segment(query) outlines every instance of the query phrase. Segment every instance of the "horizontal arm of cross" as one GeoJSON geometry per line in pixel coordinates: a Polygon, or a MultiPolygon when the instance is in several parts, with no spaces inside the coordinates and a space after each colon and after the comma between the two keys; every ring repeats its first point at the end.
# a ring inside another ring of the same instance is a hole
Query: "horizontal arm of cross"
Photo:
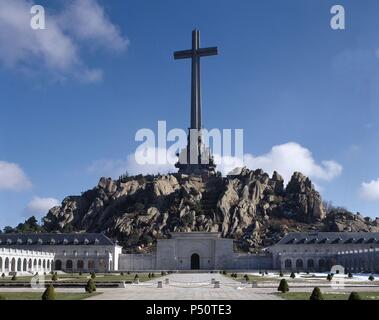
{"type": "MultiPolygon", "coordinates": [[[[211,47],[207,48],[201,48],[197,50],[195,54],[198,56],[202,57],[203,56],[208,56],[217,55],[218,53],[218,48],[216,47],[211,47]]],[[[192,58],[193,56],[193,50],[182,50],[184,51],[180,51],[174,52],[174,59],[181,59],[192,58]]]]}

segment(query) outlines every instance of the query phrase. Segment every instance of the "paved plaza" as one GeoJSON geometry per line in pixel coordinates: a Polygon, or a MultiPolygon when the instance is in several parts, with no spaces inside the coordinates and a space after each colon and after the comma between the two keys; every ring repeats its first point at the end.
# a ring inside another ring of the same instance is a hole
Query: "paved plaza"
{"type": "Polygon", "coordinates": [[[280,298],[273,294],[267,293],[251,288],[251,285],[242,285],[241,283],[226,277],[220,274],[202,273],[176,273],[161,278],[146,282],[141,283],[137,285],[131,284],[126,285],[126,288],[118,289],[108,289],[100,290],[103,294],[89,298],[91,299],[112,300],[205,300],[276,300],[280,298]],[[214,288],[214,284],[212,284],[212,278],[220,282],[220,288],[214,288]],[[157,285],[158,280],[163,282],[163,287],[158,289],[157,285]],[[169,285],[165,285],[165,279],[169,279],[169,285]]]}

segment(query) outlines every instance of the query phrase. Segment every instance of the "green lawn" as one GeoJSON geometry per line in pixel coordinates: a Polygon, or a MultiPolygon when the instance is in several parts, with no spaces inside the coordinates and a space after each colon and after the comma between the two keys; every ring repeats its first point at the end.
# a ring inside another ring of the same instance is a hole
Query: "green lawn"
{"type": "MultiPolygon", "coordinates": [[[[287,300],[309,300],[311,293],[305,292],[288,292],[286,293],[278,293],[279,296],[287,300]]],[[[323,296],[324,300],[347,300],[350,294],[351,293],[323,293],[323,296]]],[[[359,292],[359,294],[362,300],[379,300],[379,292],[359,292]]]]}
{"type": "MultiPolygon", "coordinates": [[[[40,292],[0,292],[0,296],[6,298],[6,300],[41,300],[42,293],[40,292]]],[[[101,293],[67,293],[60,292],[56,293],[56,300],[80,300],[96,295],[101,293]]]]}

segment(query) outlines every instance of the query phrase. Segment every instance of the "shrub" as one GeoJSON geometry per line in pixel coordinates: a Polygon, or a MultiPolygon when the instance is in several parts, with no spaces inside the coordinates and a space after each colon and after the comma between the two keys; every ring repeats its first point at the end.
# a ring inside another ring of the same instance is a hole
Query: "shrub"
{"type": "Polygon", "coordinates": [[[52,285],[48,285],[48,286],[42,295],[42,300],[55,300],[56,298],[55,290],[53,286],[52,285]]]}
{"type": "Polygon", "coordinates": [[[315,287],[309,299],[310,300],[323,300],[323,297],[321,292],[319,288],[317,287],[315,287]]]}
{"type": "Polygon", "coordinates": [[[244,278],[247,282],[248,281],[250,280],[249,276],[246,274],[245,273],[244,278]]]}
{"type": "Polygon", "coordinates": [[[89,293],[95,292],[96,291],[96,287],[95,283],[93,279],[89,279],[85,287],[85,291],[89,293]]]}
{"type": "Polygon", "coordinates": [[[139,278],[138,274],[135,274],[134,280],[140,279],[139,278]]]}
{"type": "Polygon", "coordinates": [[[128,270],[127,274],[130,275],[130,272],[128,270]]]}
{"type": "Polygon", "coordinates": [[[348,278],[353,278],[353,275],[350,271],[348,274],[348,278]]]}
{"type": "Polygon", "coordinates": [[[222,272],[223,275],[227,275],[227,273],[224,269],[222,272]]]}
{"type": "Polygon", "coordinates": [[[5,273],[2,273],[1,277],[4,278],[5,278],[5,273]]]}
{"type": "Polygon", "coordinates": [[[165,276],[166,274],[166,272],[162,271],[161,274],[161,276],[165,276]]]}
{"type": "Polygon", "coordinates": [[[57,273],[54,273],[52,277],[52,281],[57,281],[58,279],[57,273]]]}
{"type": "Polygon", "coordinates": [[[83,272],[82,274],[82,271],[79,271],[79,276],[82,276],[83,272]]]}
{"type": "Polygon", "coordinates": [[[370,275],[368,279],[368,280],[373,281],[375,280],[374,276],[372,275],[370,275]]]}
{"type": "Polygon", "coordinates": [[[294,272],[291,272],[290,276],[293,280],[296,276],[294,272]]]}
{"type": "Polygon", "coordinates": [[[151,276],[153,279],[155,277],[155,273],[152,273],[151,276]]]}
{"type": "Polygon", "coordinates": [[[349,296],[348,300],[361,300],[361,298],[359,294],[357,293],[359,292],[351,292],[350,296],[349,296]]]}
{"type": "Polygon", "coordinates": [[[148,278],[151,278],[151,273],[149,273],[148,276],[148,278]]]}
{"type": "Polygon", "coordinates": [[[333,275],[332,274],[328,274],[326,278],[329,282],[330,281],[333,279],[333,275]]]}
{"type": "Polygon", "coordinates": [[[279,276],[279,277],[283,277],[284,276],[282,271],[281,273],[280,271],[279,276]]]}
{"type": "Polygon", "coordinates": [[[287,281],[285,279],[281,279],[279,286],[277,290],[283,293],[285,293],[289,291],[289,287],[287,281]]]}
{"type": "Polygon", "coordinates": [[[17,280],[17,278],[15,274],[14,274],[11,279],[13,281],[17,280]]]}
{"type": "Polygon", "coordinates": [[[95,272],[91,272],[91,279],[95,279],[96,277],[96,276],[95,272]]]}

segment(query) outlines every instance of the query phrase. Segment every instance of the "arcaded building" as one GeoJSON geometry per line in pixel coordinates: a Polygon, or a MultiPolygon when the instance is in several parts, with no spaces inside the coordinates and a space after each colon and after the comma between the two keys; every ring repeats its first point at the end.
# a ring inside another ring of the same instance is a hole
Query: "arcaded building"
{"type": "Polygon", "coordinates": [[[0,248],[0,275],[23,274],[48,273],[53,269],[55,253],[39,251],[31,250],[16,249],[7,247],[8,248],[0,248]]]}
{"type": "Polygon", "coordinates": [[[267,250],[272,256],[273,268],[278,270],[301,271],[316,271],[325,272],[330,271],[332,266],[337,265],[342,265],[347,272],[379,272],[379,233],[353,232],[313,232],[309,233],[289,233],[276,244],[267,250]]]}
{"type": "Polygon", "coordinates": [[[193,270],[234,270],[238,271],[271,270],[314,272],[330,272],[333,265],[342,265],[347,272],[379,272],[379,233],[326,232],[290,233],[276,244],[267,248],[260,254],[239,253],[234,250],[233,239],[222,238],[220,233],[214,232],[172,232],[170,239],[158,239],[156,250],[150,254],[123,254],[122,249],[116,242],[101,234],[86,233],[56,234],[0,234],[0,271],[7,272],[31,272],[55,270],[61,270],[67,272],[87,272],[91,271],[100,272],[124,271],[193,270]]]}
{"type": "Polygon", "coordinates": [[[60,270],[68,272],[88,272],[92,271],[99,272],[108,272],[118,270],[118,263],[122,248],[103,234],[87,233],[52,234],[0,234],[0,247],[6,249],[16,249],[25,252],[39,252],[49,253],[53,254],[53,270],[60,270]]]}

